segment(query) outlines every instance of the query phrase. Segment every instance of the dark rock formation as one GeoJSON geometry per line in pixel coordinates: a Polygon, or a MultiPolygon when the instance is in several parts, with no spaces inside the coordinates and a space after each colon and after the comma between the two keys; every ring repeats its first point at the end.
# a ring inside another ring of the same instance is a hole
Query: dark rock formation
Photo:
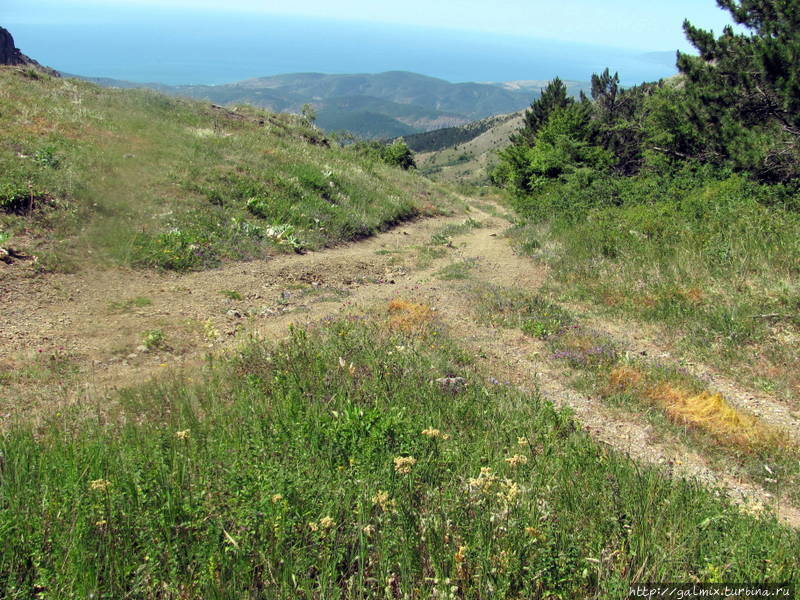
{"type": "Polygon", "coordinates": [[[0,27],[0,64],[5,65],[25,65],[31,63],[31,59],[26,56],[15,46],[13,38],[10,33],[4,28],[0,27]]]}
{"type": "Polygon", "coordinates": [[[0,26],[0,65],[23,66],[30,66],[50,74],[58,76],[55,71],[41,65],[36,61],[23,54],[15,45],[13,38],[9,31],[0,26]]]}

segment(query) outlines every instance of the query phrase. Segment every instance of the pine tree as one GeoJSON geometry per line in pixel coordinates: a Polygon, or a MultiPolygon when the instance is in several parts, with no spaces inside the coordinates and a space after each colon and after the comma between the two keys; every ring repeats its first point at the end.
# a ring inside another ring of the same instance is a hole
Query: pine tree
{"type": "Polygon", "coordinates": [[[720,38],[685,21],[684,29],[688,39],[698,49],[699,57],[678,53],[678,68],[686,77],[686,89],[690,104],[687,108],[688,117],[707,143],[703,153],[717,162],[732,164],[736,168],[751,170],[764,179],[788,180],[800,173],[800,29],[800,3],[796,0],[717,0],[718,5],[729,12],[736,23],[745,27],[747,33],[735,33],[732,27],[725,27],[720,38]]]}
{"type": "Polygon", "coordinates": [[[530,108],[525,112],[523,125],[511,139],[512,143],[532,147],[536,133],[544,124],[552,112],[558,108],[562,108],[571,104],[575,101],[568,96],[566,85],[557,77],[548,83],[538,99],[533,101],[530,108]]]}
{"type": "Polygon", "coordinates": [[[616,72],[612,77],[607,67],[601,75],[593,74],[591,78],[591,95],[597,107],[601,117],[604,121],[613,122],[615,119],[620,91],[619,86],[619,76],[616,72]]]}

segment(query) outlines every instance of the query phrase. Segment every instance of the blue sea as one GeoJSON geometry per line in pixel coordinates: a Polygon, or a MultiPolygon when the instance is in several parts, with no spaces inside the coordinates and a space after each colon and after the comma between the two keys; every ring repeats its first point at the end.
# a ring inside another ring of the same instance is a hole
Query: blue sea
{"type": "Polygon", "coordinates": [[[21,50],[42,63],[72,74],[168,84],[221,84],[254,77],[299,72],[346,73],[372,73],[393,70],[411,71],[455,82],[478,81],[547,80],[553,77],[583,81],[606,67],[619,72],[623,83],[634,84],[675,74],[674,53],[657,48],[636,51],[529,38],[500,36],[440,29],[201,10],[134,9],[109,6],[67,10],[57,1],[31,15],[20,1],[10,0],[12,5],[0,9],[0,24],[10,30],[21,50]]]}

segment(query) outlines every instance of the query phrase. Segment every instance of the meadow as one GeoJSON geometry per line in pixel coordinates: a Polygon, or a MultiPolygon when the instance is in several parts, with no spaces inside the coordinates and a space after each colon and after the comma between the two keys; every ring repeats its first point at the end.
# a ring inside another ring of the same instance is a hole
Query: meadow
{"type": "Polygon", "coordinates": [[[591,440],[569,415],[536,395],[496,382],[453,340],[428,306],[397,299],[384,308],[293,332],[284,343],[250,342],[225,359],[210,361],[202,371],[166,378],[121,392],[118,411],[88,416],[64,412],[35,427],[19,426],[1,438],[0,590],[6,598],[88,597],[185,598],[624,598],[633,582],[676,580],[797,581],[800,537],[765,513],[750,515],[699,484],[668,478],[660,470],[644,467],[591,440]]]}

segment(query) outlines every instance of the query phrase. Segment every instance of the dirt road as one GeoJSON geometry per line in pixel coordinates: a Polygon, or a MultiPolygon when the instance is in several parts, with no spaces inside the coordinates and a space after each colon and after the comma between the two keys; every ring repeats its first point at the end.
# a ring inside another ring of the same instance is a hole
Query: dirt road
{"type": "MultiPolygon", "coordinates": [[[[492,215],[474,206],[467,215],[420,220],[348,246],[302,255],[280,256],[268,261],[228,264],[220,269],[180,275],[117,269],[28,279],[0,279],[0,428],[11,427],[16,419],[33,419],[68,405],[90,405],[94,411],[113,400],[115,390],[181,369],[197,368],[209,353],[223,353],[250,336],[266,339],[282,339],[290,323],[311,323],[350,311],[374,310],[395,297],[430,304],[453,336],[474,353],[480,366],[497,380],[540,392],[557,405],[570,408],[586,431],[598,440],[644,463],[659,464],[677,476],[693,477],[729,493],[733,499],[755,510],[770,505],[785,522],[800,527],[800,511],[734,471],[722,470],[674,436],[657,432],[639,415],[627,414],[572,389],[563,365],[554,362],[543,343],[518,331],[479,324],[462,280],[444,280],[437,276],[442,268],[459,264],[469,266],[469,281],[534,291],[545,281],[546,268],[514,254],[503,234],[509,223],[496,215],[504,209],[490,205],[492,215]],[[463,222],[468,216],[481,224],[442,244],[441,230],[463,222]]],[[[771,423],[800,431],[799,423],[768,398],[758,400],[759,417],[771,423]]],[[[655,341],[641,337],[631,341],[615,323],[592,322],[592,327],[601,328],[628,344],[646,344],[653,353],[659,350],[655,341]]],[[[718,377],[725,392],[752,410],[751,394],[718,377]]]]}

